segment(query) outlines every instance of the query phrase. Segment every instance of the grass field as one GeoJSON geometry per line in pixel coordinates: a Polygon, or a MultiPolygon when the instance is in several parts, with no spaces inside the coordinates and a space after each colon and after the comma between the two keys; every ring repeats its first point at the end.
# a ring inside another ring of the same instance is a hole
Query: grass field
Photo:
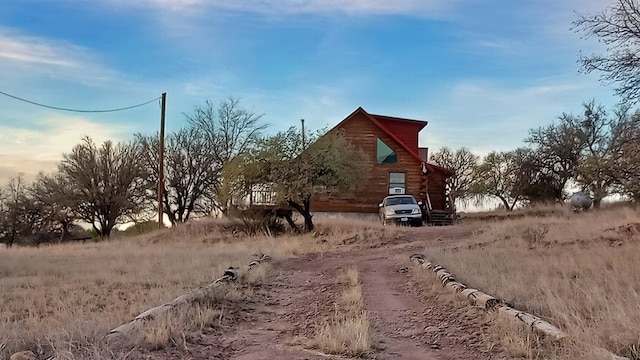
{"type": "MultiPolygon", "coordinates": [[[[0,358],[4,359],[16,351],[31,350],[37,353],[63,353],[88,358],[106,358],[115,357],[105,347],[103,338],[110,329],[127,322],[146,309],[166,302],[194,287],[205,285],[220,277],[227,267],[245,265],[261,253],[269,254],[275,260],[311,251],[322,251],[356,234],[372,236],[380,230],[380,225],[359,221],[332,221],[330,225],[318,224],[316,233],[302,236],[287,235],[276,237],[265,235],[248,237],[241,231],[243,226],[234,226],[224,221],[204,220],[178,228],[135,237],[123,237],[99,243],[90,242],[28,248],[13,248],[0,250],[0,358]]],[[[150,347],[157,347],[170,338],[173,330],[167,328],[166,321],[176,323],[175,327],[182,327],[185,320],[165,319],[165,324],[157,323],[144,339],[150,347]]],[[[197,327],[207,322],[207,318],[215,315],[215,308],[208,314],[202,309],[193,313],[204,318],[193,325],[197,327]]]]}
{"type": "MultiPolygon", "coordinates": [[[[218,220],[204,220],[174,229],[133,237],[124,237],[97,243],[90,242],[28,248],[0,249],[0,360],[20,350],[30,350],[48,356],[54,354],[67,358],[124,358],[123,353],[112,352],[102,340],[109,330],[130,320],[144,310],[169,301],[192,288],[207,284],[220,276],[227,267],[245,265],[258,254],[266,253],[276,260],[311,252],[338,251],[339,245],[350,244],[355,237],[368,244],[397,235],[400,230],[370,222],[347,219],[319,219],[316,232],[305,235],[244,235],[241,226],[218,220]]],[[[590,359],[588,343],[633,359],[640,342],[640,213],[626,206],[575,214],[563,208],[535,209],[507,216],[497,213],[469,216],[458,226],[475,230],[470,238],[423,249],[429,259],[444,266],[462,282],[504,299],[518,308],[541,316],[573,336],[575,341],[556,346],[499,320],[487,338],[489,345],[507,349],[514,356],[532,359],[590,359]]],[[[151,323],[138,344],[159,349],[190,331],[206,331],[221,315],[216,302],[241,300],[251,292],[252,279],[245,279],[244,286],[230,287],[212,296],[210,306],[194,308],[183,314],[170,314],[151,323]]],[[[343,337],[350,337],[348,330],[359,328],[355,336],[364,341],[369,328],[357,279],[357,270],[339,275],[345,291],[340,300],[345,311],[363,315],[360,323],[346,329],[343,336],[335,337],[344,319],[338,317],[317,334],[314,347],[342,353],[363,354],[372,345],[368,342],[356,343],[350,351],[337,347],[343,337]]],[[[411,229],[429,236],[431,229],[411,229]]],[[[264,270],[252,276],[264,276],[264,270]]]]}
{"type": "Polygon", "coordinates": [[[549,352],[550,348],[530,339],[527,343],[502,335],[493,340],[505,342],[515,355],[533,358],[589,359],[595,356],[585,344],[590,344],[607,349],[619,355],[634,357],[640,340],[640,211],[626,206],[574,214],[565,208],[553,207],[526,211],[522,217],[515,213],[505,217],[494,214],[484,218],[478,216],[467,219],[478,223],[478,230],[470,240],[459,246],[424,250],[431,260],[447,268],[459,281],[503,299],[520,309],[540,316],[563,329],[578,340],[575,344],[549,352]]]}

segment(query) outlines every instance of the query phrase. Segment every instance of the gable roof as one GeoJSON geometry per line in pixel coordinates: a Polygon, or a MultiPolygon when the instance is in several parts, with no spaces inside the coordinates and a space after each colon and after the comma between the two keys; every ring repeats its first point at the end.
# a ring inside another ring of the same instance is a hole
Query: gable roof
{"type": "Polygon", "coordinates": [[[418,132],[424,128],[429,123],[425,121],[392,117],[387,116],[370,114],[365,111],[362,107],[359,107],[333,128],[338,128],[357,114],[361,113],[369,120],[382,130],[386,134],[390,137],[397,143],[419,163],[424,163],[427,168],[432,171],[440,171],[452,175],[455,173],[454,171],[437,165],[428,163],[427,161],[423,159],[414,151],[392,131],[388,127],[383,124],[386,121],[397,121],[410,123],[419,126],[418,132]]]}

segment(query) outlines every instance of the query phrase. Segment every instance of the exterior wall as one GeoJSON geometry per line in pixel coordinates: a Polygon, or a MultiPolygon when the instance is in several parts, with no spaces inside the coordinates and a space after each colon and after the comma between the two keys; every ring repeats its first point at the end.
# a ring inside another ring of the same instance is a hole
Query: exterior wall
{"type": "Polygon", "coordinates": [[[428,153],[429,148],[427,147],[421,147],[417,150],[419,150],[419,157],[425,161],[429,160],[428,159],[429,154],[428,153]]]}
{"type": "Polygon", "coordinates": [[[378,205],[384,197],[388,195],[389,177],[389,172],[405,172],[405,193],[413,195],[419,200],[421,182],[423,178],[420,165],[417,159],[405,150],[389,136],[367,118],[364,114],[356,113],[352,118],[342,124],[339,128],[344,130],[346,138],[354,145],[362,150],[367,156],[364,166],[368,169],[366,181],[358,190],[345,193],[334,193],[315,196],[311,201],[312,212],[350,212],[373,213],[378,212],[378,205]],[[376,154],[377,138],[381,139],[398,154],[398,164],[377,164],[376,154]]]}
{"type": "MultiPolygon", "coordinates": [[[[314,221],[330,221],[336,219],[355,220],[364,221],[379,222],[379,217],[377,213],[367,213],[345,212],[314,212],[314,221]]],[[[0,244],[0,251],[2,246],[4,244],[0,244]]]]}
{"type": "Polygon", "coordinates": [[[435,172],[428,175],[427,178],[429,182],[428,191],[429,196],[431,203],[433,209],[446,209],[446,193],[445,195],[446,187],[446,175],[441,172],[435,172]]]}

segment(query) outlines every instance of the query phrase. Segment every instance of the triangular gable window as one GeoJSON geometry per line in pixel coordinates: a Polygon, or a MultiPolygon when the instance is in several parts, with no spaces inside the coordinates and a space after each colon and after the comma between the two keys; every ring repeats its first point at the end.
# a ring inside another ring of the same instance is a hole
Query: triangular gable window
{"type": "Polygon", "coordinates": [[[377,164],[397,164],[398,160],[398,157],[396,152],[384,142],[379,138],[377,140],[377,164]]]}

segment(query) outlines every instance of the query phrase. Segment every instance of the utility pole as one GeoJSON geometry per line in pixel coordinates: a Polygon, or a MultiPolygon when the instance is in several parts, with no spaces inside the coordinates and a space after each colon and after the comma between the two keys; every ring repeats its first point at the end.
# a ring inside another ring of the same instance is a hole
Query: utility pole
{"type": "Polygon", "coordinates": [[[305,141],[305,134],[304,119],[301,119],[302,137],[302,149],[304,150],[306,146],[305,141]]]}
{"type": "Polygon", "coordinates": [[[159,229],[163,229],[163,202],[164,180],[164,138],[165,122],[166,100],[166,93],[162,93],[161,102],[161,119],[159,141],[159,161],[158,186],[158,225],[159,229]]]}

